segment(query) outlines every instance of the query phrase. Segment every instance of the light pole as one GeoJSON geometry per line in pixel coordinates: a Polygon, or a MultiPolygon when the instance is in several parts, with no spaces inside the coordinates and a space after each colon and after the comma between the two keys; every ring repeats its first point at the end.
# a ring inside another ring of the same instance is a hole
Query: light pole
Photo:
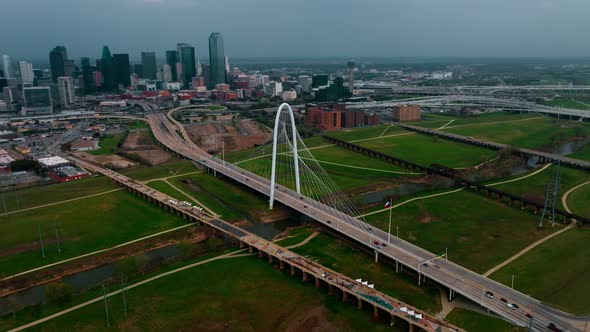
{"type": "Polygon", "coordinates": [[[485,287],[482,291],[481,301],[480,302],[480,306],[484,307],[483,306],[484,297],[485,291],[485,287]]]}
{"type": "Polygon", "coordinates": [[[392,204],[390,200],[389,205],[389,218],[388,235],[388,244],[390,243],[391,231],[392,212],[392,204]]]}

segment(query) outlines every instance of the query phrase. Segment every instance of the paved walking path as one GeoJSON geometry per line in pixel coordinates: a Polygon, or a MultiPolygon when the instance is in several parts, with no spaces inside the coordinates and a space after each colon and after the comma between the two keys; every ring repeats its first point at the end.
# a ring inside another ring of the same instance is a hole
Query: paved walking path
{"type": "MultiPolygon", "coordinates": [[[[455,193],[463,190],[466,188],[461,188],[449,191],[435,194],[412,198],[402,202],[394,205],[391,207],[392,209],[410,203],[414,201],[440,196],[455,193]]],[[[513,179],[490,184],[487,186],[494,186],[513,182],[520,181],[527,178],[535,175],[547,169],[552,164],[548,164],[536,171],[518,178],[513,179]]],[[[376,214],[390,210],[388,208],[384,208],[379,210],[363,214],[357,217],[363,217],[376,214]]]]}
{"type": "Polygon", "coordinates": [[[508,120],[500,121],[486,122],[472,123],[459,125],[451,126],[443,128],[444,129],[450,129],[463,127],[476,126],[488,125],[492,124],[511,123],[515,122],[528,121],[545,117],[546,116],[534,116],[536,117],[524,118],[526,119],[508,120]]]}
{"type": "MultiPolygon", "coordinates": [[[[162,278],[198,266],[222,259],[235,258],[254,255],[251,253],[244,253],[247,249],[241,249],[224,254],[191,264],[166,272],[157,275],[130,285],[121,290],[121,289],[93,299],[64,310],[13,329],[8,332],[15,332],[24,330],[77,310],[87,306],[104,300],[105,297],[111,297],[120,293],[162,278]]],[[[294,248],[305,245],[320,233],[316,231],[299,243],[286,247],[286,249],[294,248]]]]}
{"type": "Polygon", "coordinates": [[[562,233],[575,227],[575,224],[571,223],[568,226],[541,239],[533,243],[522,250],[505,261],[494,267],[483,274],[482,275],[487,277],[508,264],[520,257],[539,245],[552,238],[562,233]]]}
{"type": "Polygon", "coordinates": [[[123,188],[118,188],[111,190],[107,191],[89,195],[70,199],[65,200],[51,203],[41,205],[23,209],[8,212],[0,214],[0,216],[3,216],[27,211],[52,206],[71,202],[84,199],[102,195],[123,190],[123,188]]]}
{"type": "Polygon", "coordinates": [[[54,266],[72,261],[93,255],[101,253],[125,246],[131,244],[154,237],[185,228],[196,225],[189,222],[189,224],[184,225],[152,234],[147,236],[136,239],[107,248],[91,252],[67,259],[56,262],[32,269],[22,272],[0,279],[2,281],[37,271],[54,266]]]}
{"type": "Polygon", "coordinates": [[[455,121],[457,120],[454,119],[452,120],[451,120],[442,126],[438,128],[437,129],[437,130],[441,130],[447,127],[455,121]]]}
{"type": "Polygon", "coordinates": [[[586,185],[590,184],[590,181],[583,183],[576,186],[568,190],[562,197],[562,205],[563,205],[565,210],[570,213],[573,213],[570,209],[567,203],[567,199],[570,194],[576,190],[586,185]]]}

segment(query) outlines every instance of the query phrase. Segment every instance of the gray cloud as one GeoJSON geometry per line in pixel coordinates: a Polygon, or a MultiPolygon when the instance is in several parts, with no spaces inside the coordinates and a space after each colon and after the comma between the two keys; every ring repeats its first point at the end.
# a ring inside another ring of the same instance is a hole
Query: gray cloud
{"type": "Polygon", "coordinates": [[[590,11],[590,1],[584,0],[301,0],[60,0],[0,0],[3,14],[0,23],[0,51],[19,57],[45,59],[52,46],[64,44],[73,57],[99,56],[102,45],[109,45],[113,53],[126,52],[136,59],[142,50],[155,50],[162,56],[165,49],[174,49],[176,42],[188,42],[196,45],[199,58],[207,58],[207,36],[215,30],[224,34],[227,53],[231,56],[440,56],[590,56],[590,44],[586,41],[590,23],[586,16],[590,11]]]}

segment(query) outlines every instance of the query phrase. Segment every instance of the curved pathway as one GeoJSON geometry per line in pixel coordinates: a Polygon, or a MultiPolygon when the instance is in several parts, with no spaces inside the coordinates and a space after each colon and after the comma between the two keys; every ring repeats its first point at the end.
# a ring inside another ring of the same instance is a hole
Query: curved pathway
{"type": "Polygon", "coordinates": [[[562,197],[562,205],[563,205],[565,210],[570,213],[573,213],[570,209],[567,203],[567,199],[570,194],[576,190],[586,185],[590,184],[590,181],[587,182],[583,183],[582,183],[568,190],[562,197]]]}

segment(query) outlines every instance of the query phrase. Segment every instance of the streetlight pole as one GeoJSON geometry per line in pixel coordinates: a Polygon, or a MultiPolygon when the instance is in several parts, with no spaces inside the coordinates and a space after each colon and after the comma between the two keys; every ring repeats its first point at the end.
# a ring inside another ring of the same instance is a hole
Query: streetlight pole
{"type": "Polygon", "coordinates": [[[392,209],[391,202],[390,200],[389,213],[389,218],[388,235],[388,243],[390,243],[391,231],[392,212],[392,209]]]}
{"type": "Polygon", "coordinates": [[[485,287],[482,291],[481,301],[480,302],[480,306],[484,307],[483,306],[483,303],[485,291],[485,287]]]}

